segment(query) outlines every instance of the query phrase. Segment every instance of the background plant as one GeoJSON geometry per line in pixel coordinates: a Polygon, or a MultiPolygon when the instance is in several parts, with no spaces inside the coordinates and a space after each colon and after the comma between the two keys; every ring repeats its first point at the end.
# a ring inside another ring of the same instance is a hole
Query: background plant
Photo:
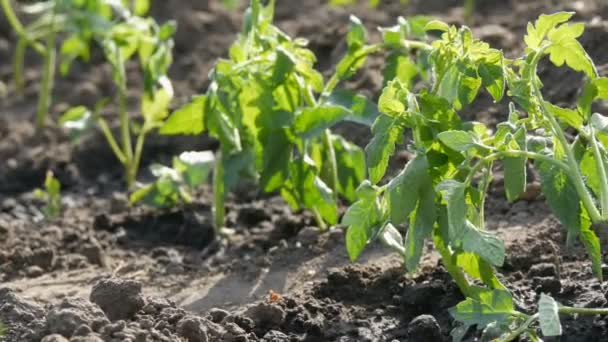
{"type": "Polygon", "coordinates": [[[170,21],[160,26],[154,19],[141,17],[131,13],[126,7],[115,6],[112,10],[120,12],[121,20],[108,23],[108,28],[94,36],[95,40],[103,49],[105,59],[111,65],[113,79],[117,92],[115,100],[118,109],[119,133],[117,138],[112,131],[108,120],[101,114],[103,107],[109,103],[110,99],[100,99],[99,103],[92,109],[81,106],[71,108],[60,118],[60,123],[72,130],[74,134],[79,134],[95,125],[100,129],[116,157],[124,167],[127,186],[132,188],[136,179],[147,134],[161,126],[168,114],[168,109],[174,94],[171,82],[167,76],[168,70],[172,62],[173,35],[176,29],[175,23],[170,21]],[[137,59],[144,78],[144,88],[140,103],[141,122],[136,122],[129,117],[127,106],[127,89],[126,64],[131,59],[137,59]],[[136,135],[135,142],[132,141],[132,135],[136,135]]]}
{"type": "Polygon", "coordinates": [[[530,159],[541,176],[542,190],[551,208],[567,230],[569,245],[578,238],[584,244],[592,261],[594,274],[601,280],[601,249],[594,229],[607,221],[606,136],[607,118],[590,110],[593,100],[606,98],[606,79],[599,77],[592,61],[577,40],[584,30],[584,25],[567,23],[573,13],[543,15],[533,24],[529,24],[524,57],[513,60],[505,59],[501,52],[474,38],[467,27],[457,28],[438,21],[427,23],[425,30],[442,32],[441,38],[428,45],[424,43],[409,47],[417,49],[418,64],[427,66],[429,85],[416,91],[399,77],[388,82],[379,100],[381,114],[372,127],[374,137],[366,148],[369,177],[357,189],[358,199],[342,218],[347,227],[347,249],[352,259],[356,259],[367,244],[379,238],[401,255],[408,271],[414,272],[419,264],[425,240],[432,239],[445,267],[467,299],[451,310],[454,318],[464,324],[453,332],[455,340],[460,340],[473,325],[500,341],[511,341],[524,334],[534,341],[538,339],[534,325],[538,320],[544,336],[560,335],[559,313],[588,314],[608,313],[607,309],[582,309],[559,306],[550,296],[541,295],[538,314],[528,315],[514,309],[512,295],[499,280],[494,269],[503,265],[505,254],[504,244],[495,234],[485,229],[485,198],[492,179],[494,163],[502,161],[507,200],[515,202],[526,188],[526,165],[530,159]],[[544,100],[537,72],[538,63],[545,55],[557,66],[565,65],[586,75],[587,83],[575,109],[560,108],[544,100]],[[508,120],[499,124],[494,132],[480,122],[464,122],[457,113],[474,101],[481,89],[485,89],[496,101],[501,101],[506,91],[513,102],[508,120]],[[406,130],[412,136],[407,148],[414,156],[399,174],[384,185],[378,185],[385,175],[389,158],[406,130]],[[566,128],[578,133],[570,140],[566,135],[566,128]],[[398,227],[409,226],[404,237],[398,227]],[[485,286],[472,285],[471,278],[485,286]]]}
{"type": "Polygon", "coordinates": [[[132,8],[136,15],[144,15],[149,7],[149,0],[126,1],[82,0],[53,0],[20,6],[23,12],[35,18],[25,26],[18,18],[10,0],[1,0],[0,4],[6,18],[17,35],[18,39],[14,54],[14,80],[17,91],[23,91],[24,85],[23,75],[26,50],[30,47],[43,58],[43,69],[37,108],[36,123],[39,128],[43,127],[52,101],[52,93],[56,71],[58,64],[60,73],[64,75],[68,73],[73,60],[80,58],[85,61],[89,60],[93,43],[99,40],[98,36],[102,35],[128,12],[126,8],[132,8]],[[61,60],[57,64],[58,54],[61,60]]]}

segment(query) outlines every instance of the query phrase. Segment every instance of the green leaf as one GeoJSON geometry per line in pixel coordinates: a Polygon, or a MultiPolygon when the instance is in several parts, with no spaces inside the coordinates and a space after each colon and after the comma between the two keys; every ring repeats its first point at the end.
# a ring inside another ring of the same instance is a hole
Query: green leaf
{"type": "Polygon", "coordinates": [[[594,84],[597,89],[597,97],[601,99],[608,99],[608,77],[600,77],[593,80],[592,79],[593,86],[594,84]]]}
{"type": "Polygon", "coordinates": [[[534,25],[532,23],[528,23],[527,30],[527,35],[523,38],[529,48],[534,49],[539,48],[542,42],[550,30],[554,29],[557,25],[565,22],[569,20],[574,14],[574,12],[560,12],[549,15],[543,14],[539,15],[541,16],[536,21],[534,25]]]}
{"type": "Polygon", "coordinates": [[[442,143],[453,150],[461,152],[465,152],[472,148],[476,147],[476,140],[473,134],[469,132],[453,130],[439,133],[437,137],[442,143]]]}
{"type": "Polygon", "coordinates": [[[598,131],[605,134],[608,134],[608,118],[598,113],[594,113],[591,117],[590,121],[592,126],[598,131]]]}
{"type": "Polygon", "coordinates": [[[584,119],[578,111],[570,109],[561,108],[552,104],[548,102],[545,102],[545,106],[561,121],[578,130],[580,130],[584,123],[584,119]]]}
{"type": "Polygon", "coordinates": [[[420,196],[419,190],[421,186],[426,185],[430,182],[430,178],[428,171],[429,166],[426,158],[423,154],[419,154],[414,159],[407,163],[404,169],[394,178],[389,182],[387,190],[388,200],[392,222],[396,224],[400,224],[407,221],[411,213],[415,208],[420,196]]]}
{"type": "Polygon", "coordinates": [[[597,168],[597,165],[594,154],[591,150],[584,151],[584,153],[582,158],[580,162],[580,166],[581,172],[586,179],[586,182],[590,189],[599,197],[601,190],[601,182],[597,168]]]}
{"type": "Polygon", "coordinates": [[[390,248],[403,255],[406,253],[403,244],[404,246],[403,238],[401,234],[391,223],[387,223],[382,232],[380,237],[383,242],[390,248]]]}
{"type": "Polygon", "coordinates": [[[402,133],[402,128],[400,127],[398,119],[392,118],[386,115],[381,115],[376,120],[372,128],[372,133],[375,135],[365,149],[366,154],[366,158],[370,179],[373,184],[377,184],[381,180],[385,173],[388,166],[389,157],[394,153],[396,143],[402,133]]]}
{"type": "Polygon", "coordinates": [[[503,323],[507,323],[512,316],[514,311],[512,297],[508,291],[499,289],[489,290],[485,289],[479,291],[477,298],[468,298],[449,310],[450,313],[454,319],[467,325],[476,325],[479,327],[484,327],[493,322],[503,323]]]}
{"type": "Polygon", "coordinates": [[[167,77],[164,77],[159,80],[161,87],[152,94],[144,94],[141,107],[142,112],[147,124],[156,125],[168,116],[168,109],[174,95],[174,91],[171,82],[167,77]]]}
{"type": "Polygon", "coordinates": [[[411,87],[414,79],[418,73],[417,65],[407,56],[397,51],[393,52],[387,57],[383,71],[384,84],[387,85],[390,80],[397,79],[409,88],[411,87]]]}
{"type": "Polygon", "coordinates": [[[394,80],[389,82],[382,92],[379,99],[378,106],[379,110],[383,113],[390,116],[397,117],[403,114],[406,108],[405,107],[404,102],[406,99],[404,95],[407,95],[407,90],[400,81],[394,80]]]}
{"type": "Polygon", "coordinates": [[[330,94],[325,103],[329,106],[342,106],[349,114],[341,120],[350,121],[371,127],[376,119],[376,118],[382,114],[378,111],[378,106],[363,95],[353,91],[345,89],[339,89],[330,94]]]}
{"type": "Polygon", "coordinates": [[[352,261],[357,259],[372,236],[374,231],[381,227],[382,216],[382,211],[380,207],[379,200],[376,193],[368,182],[364,182],[357,191],[360,199],[349,207],[342,219],[342,224],[348,227],[346,238],[346,245],[349,256],[352,261]]]}
{"type": "Polygon", "coordinates": [[[350,113],[344,107],[336,106],[322,105],[317,107],[305,108],[301,113],[297,115],[293,125],[295,133],[301,136],[305,139],[309,139],[320,134],[340,121],[350,113]]]}
{"type": "Polygon", "coordinates": [[[463,237],[463,244],[462,246],[464,250],[475,253],[492,265],[500,267],[504,264],[505,254],[504,242],[493,233],[477,229],[473,224],[466,220],[466,230],[463,237]]]}
{"type": "Polygon", "coordinates": [[[437,185],[436,190],[443,195],[444,200],[447,205],[449,236],[451,242],[461,241],[467,231],[467,223],[466,216],[467,206],[465,198],[465,184],[451,179],[446,179],[437,185]]]}
{"type": "Polygon", "coordinates": [[[260,186],[267,192],[271,192],[281,188],[288,177],[291,160],[293,146],[290,140],[288,133],[285,129],[263,131],[260,137],[261,145],[263,146],[261,160],[263,165],[259,168],[260,174],[260,186]]]}
{"type": "Polygon", "coordinates": [[[503,57],[501,53],[495,53],[479,65],[478,72],[482,80],[482,84],[487,90],[496,102],[500,101],[504,94],[506,80],[505,82],[503,66],[503,57]]]}
{"type": "Polygon", "coordinates": [[[492,267],[477,254],[469,252],[463,252],[455,255],[456,259],[456,264],[461,267],[464,271],[472,277],[481,281],[489,287],[493,289],[504,289],[503,285],[496,276],[492,267]]]}
{"type": "Polygon", "coordinates": [[[580,230],[580,224],[579,217],[581,210],[580,202],[577,191],[567,173],[563,170],[546,162],[537,161],[537,170],[539,171],[541,179],[541,188],[543,193],[546,197],[548,203],[554,213],[568,232],[568,242],[571,243],[577,237],[580,230]]]}
{"type": "MultiPolygon", "coordinates": [[[[527,172],[526,168],[527,158],[523,157],[506,157],[503,162],[504,168],[504,181],[506,196],[509,202],[516,201],[526,189],[527,179],[527,172]]],[[[515,133],[515,137],[508,143],[511,149],[520,150],[526,150],[527,146],[525,130],[522,128],[515,133]]]]}
{"type": "Polygon", "coordinates": [[[435,202],[435,193],[430,176],[420,182],[422,182],[418,189],[420,198],[417,206],[410,218],[410,224],[406,235],[405,250],[405,254],[404,258],[406,267],[410,272],[414,272],[417,268],[422,255],[425,240],[431,236],[437,219],[437,212],[435,202]]]}
{"type": "MultiPolygon", "coordinates": [[[[584,87],[581,95],[577,101],[577,108],[581,116],[586,120],[591,116],[592,104],[595,99],[598,95],[598,87],[592,82],[590,83],[586,83],[584,87]]],[[[593,81],[600,80],[597,79],[593,81]]]]}
{"type": "Polygon", "coordinates": [[[201,152],[184,152],[179,155],[179,157],[175,158],[173,168],[179,172],[183,180],[189,187],[194,188],[199,186],[205,182],[215,162],[215,158],[212,152],[208,151],[201,152]]]}
{"type": "Polygon", "coordinates": [[[150,8],[150,0],[134,0],[133,9],[134,14],[138,16],[145,16],[148,12],[150,8]]]}
{"type": "Polygon", "coordinates": [[[429,22],[428,22],[424,28],[425,31],[440,31],[447,32],[449,29],[449,25],[441,21],[437,20],[433,20],[429,22]]]}
{"type": "Polygon", "coordinates": [[[360,147],[347,141],[343,137],[332,135],[332,143],[334,147],[338,170],[338,191],[340,195],[344,196],[349,202],[353,202],[356,198],[356,190],[359,185],[364,179],[366,175],[365,160],[365,153],[360,147]]]}
{"type": "Polygon", "coordinates": [[[559,317],[559,310],[557,302],[551,297],[543,293],[540,298],[538,306],[539,318],[539,322],[542,332],[545,337],[556,336],[562,336],[562,328],[559,317]]]}
{"type": "Polygon", "coordinates": [[[272,75],[272,83],[274,87],[275,87],[283,83],[294,69],[296,62],[295,57],[291,55],[291,53],[284,48],[280,46],[276,48],[276,59],[272,75]]]}
{"type": "Polygon", "coordinates": [[[581,229],[580,236],[582,242],[591,260],[593,273],[598,278],[600,282],[603,282],[603,273],[602,266],[603,262],[601,245],[598,237],[592,229],[592,223],[584,206],[581,211],[580,220],[581,229]]]}
{"type": "MultiPolygon", "coordinates": [[[[558,29],[554,31],[557,36],[552,38],[553,44],[546,50],[550,55],[550,59],[553,64],[558,67],[562,66],[565,63],[571,68],[576,71],[584,72],[590,78],[596,78],[598,74],[595,66],[592,60],[579,42],[574,38],[579,37],[568,37],[567,34],[562,32],[564,27],[576,27],[574,26],[585,28],[581,23],[581,26],[573,25],[563,25],[558,29]]],[[[581,30],[579,35],[582,34],[582,30],[581,30]]]]}
{"type": "Polygon", "coordinates": [[[365,45],[367,38],[367,32],[365,28],[361,22],[360,19],[353,15],[351,15],[349,21],[350,21],[349,30],[347,37],[347,43],[349,50],[357,50],[361,48],[365,45]]]}
{"type": "Polygon", "coordinates": [[[171,114],[159,131],[162,135],[191,134],[200,134],[205,129],[204,124],[205,119],[204,119],[207,107],[207,96],[198,96],[191,102],[183,106],[171,114]]]}

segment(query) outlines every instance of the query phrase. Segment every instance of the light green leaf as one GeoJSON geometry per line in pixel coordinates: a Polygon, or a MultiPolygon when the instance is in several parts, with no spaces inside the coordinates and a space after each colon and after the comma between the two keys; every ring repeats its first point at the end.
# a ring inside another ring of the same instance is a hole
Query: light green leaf
{"type": "Polygon", "coordinates": [[[420,187],[428,184],[430,180],[428,173],[429,166],[426,157],[420,153],[414,159],[407,163],[404,169],[394,178],[389,182],[387,190],[388,200],[392,222],[396,224],[400,224],[407,221],[411,213],[415,208],[421,194],[419,191],[420,187]]]}
{"type": "Polygon", "coordinates": [[[398,119],[392,118],[386,115],[381,115],[376,120],[372,128],[372,133],[375,135],[365,149],[366,157],[370,180],[373,184],[377,184],[381,180],[385,173],[388,165],[389,158],[394,152],[396,143],[402,133],[402,128],[400,127],[398,119]]]}
{"type": "Polygon", "coordinates": [[[437,137],[440,141],[448,147],[456,151],[465,152],[472,148],[476,147],[476,140],[472,133],[464,131],[453,130],[439,133],[437,137]]]}
{"type": "Polygon", "coordinates": [[[325,131],[325,129],[329,128],[340,121],[348,115],[348,111],[343,107],[339,106],[330,106],[324,105],[321,106],[304,109],[301,113],[297,115],[294,124],[293,123],[295,133],[306,139],[308,139],[318,135],[325,131]]]}
{"type": "Polygon", "coordinates": [[[528,23],[527,30],[527,35],[523,38],[529,48],[534,49],[539,48],[542,42],[550,30],[554,29],[558,25],[567,21],[574,15],[574,12],[559,12],[550,15],[542,14],[540,16],[536,21],[534,25],[532,23],[528,23]]]}
{"type": "Polygon", "coordinates": [[[481,281],[489,287],[493,289],[504,289],[503,285],[496,276],[491,265],[485,261],[477,254],[470,252],[464,252],[456,254],[456,264],[462,268],[466,273],[472,277],[481,281]]]}
{"type": "Polygon", "coordinates": [[[599,238],[592,229],[592,223],[586,210],[583,206],[582,208],[580,218],[580,223],[581,227],[580,236],[582,242],[591,260],[593,273],[598,278],[600,282],[603,282],[603,274],[602,265],[603,263],[602,250],[599,238]]]}
{"type": "Polygon", "coordinates": [[[454,319],[467,325],[478,325],[478,327],[484,327],[493,322],[503,323],[507,323],[512,316],[514,311],[512,297],[508,291],[499,289],[489,290],[485,289],[479,291],[477,298],[468,298],[449,310],[450,313],[454,319]]]}
{"type": "Polygon", "coordinates": [[[598,131],[605,134],[608,134],[608,118],[598,113],[594,113],[591,117],[591,125],[598,131]]]}
{"type": "Polygon", "coordinates": [[[209,151],[204,151],[200,152],[184,152],[174,159],[173,168],[179,172],[183,181],[190,187],[194,188],[199,186],[206,181],[210,172],[212,169],[215,162],[215,158],[213,153],[209,151]]]}
{"type": "Polygon", "coordinates": [[[500,267],[504,264],[505,254],[505,249],[503,241],[494,234],[490,232],[477,229],[473,224],[466,220],[466,230],[463,237],[463,244],[462,246],[464,250],[475,253],[492,265],[500,267]]]}
{"type": "Polygon", "coordinates": [[[445,32],[449,30],[449,25],[441,21],[437,20],[433,20],[429,22],[428,22],[424,28],[425,31],[432,31],[436,30],[437,31],[441,31],[445,32]]]}
{"type": "Polygon", "coordinates": [[[404,102],[405,100],[404,95],[404,91],[407,95],[407,89],[403,86],[399,80],[394,80],[389,82],[382,92],[379,99],[378,106],[379,110],[383,113],[390,116],[397,117],[403,114],[405,107],[404,102]]]}
{"type": "Polygon", "coordinates": [[[447,205],[449,236],[451,242],[454,243],[463,239],[468,229],[466,217],[467,206],[465,198],[465,184],[451,179],[446,179],[437,185],[436,190],[443,195],[444,200],[447,205]]]}
{"type": "Polygon", "coordinates": [[[189,134],[200,134],[204,129],[204,119],[206,108],[207,96],[198,96],[191,102],[180,108],[171,114],[159,131],[162,135],[189,134]]]}
{"type": "Polygon", "coordinates": [[[608,77],[600,77],[595,79],[591,82],[594,84],[597,89],[597,97],[601,99],[608,99],[608,77]]]}
{"type": "Polygon", "coordinates": [[[401,234],[391,223],[387,223],[387,224],[383,229],[382,233],[380,237],[381,239],[388,247],[402,255],[406,254],[405,253],[403,238],[401,234]]]}
{"type": "Polygon", "coordinates": [[[353,15],[351,15],[349,21],[350,21],[349,30],[347,37],[347,43],[349,50],[357,50],[364,46],[366,42],[367,38],[367,32],[365,28],[361,22],[360,19],[353,15]]]}
{"type": "Polygon", "coordinates": [[[545,337],[556,336],[562,336],[562,328],[559,317],[559,310],[557,302],[551,297],[543,293],[540,298],[538,306],[539,318],[539,322],[542,332],[545,337]]]}
{"type": "Polygon", "coordinates": [[[414,79],[418,73],[417,65],[408,57],[398,52],[393,52],[387,57],[383,71],[384,84],[387,85],[390,80],[397,79],[409,88],[411,87],[414,79]]]}

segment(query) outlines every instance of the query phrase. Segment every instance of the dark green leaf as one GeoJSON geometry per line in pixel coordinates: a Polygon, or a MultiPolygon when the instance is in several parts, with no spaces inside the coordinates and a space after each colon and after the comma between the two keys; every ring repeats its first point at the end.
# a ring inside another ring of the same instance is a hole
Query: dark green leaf
{"type": "Polygon", "coordinates": [[[511,295],[508,291],[504,290],[495,289],[493,290],[484,290],[479,292],[477,298],[468,298],[449,310],[454,319],[467,325],[478,325],[478,327],[484,327],[493,322],[508,323],[508,321],[514,313],[513,302],[511,295]]]}
{"type": "Polygon", "coordinates": [[[472,133],[464,131],[459,131],[455,130],[453,131],[449,131],[438,133],[437,137],[440,141],[448,147],[456,151],[465,152],[470,149],[476,146],[476,140],[472,133]]]}
{"type": "Polygon", "coordinates": [[[449,233],[450,242],[454,243],[463,239],[467,230],[467,222],[466,218],[467,206],[465,198],[465,184],[459,182],[455,180],[447,179],[437,185],[437,191],[442,194],[447,206],[449,233]]]}
{"type": "Polygon", "coordinates": [[[389,158],[394,152],[396,143],[402,133],[402,129],[398,123],[398,119],[392,118],[386,115],[381,115],[376,120],[372,128],[372,133],[375,135],[367,146],[365,150],[370,179],[373,184],[377,183],[381,180],[385,173],[388,165],[389,158]]]}
{"type": "Polygon", "coordinates": [[[388,185],[387,192],[392,223],[396,224],[400,224],[407,221],[411,212],[415,209],[421,195],[419,191],[420,187],[428,185],[430,178],[428,171],[429,166],[426,157],[420,153],[412,160],[406,164],[405,168],[401,171],[399,175],[392,179],[388,185]]]}
{"type": "Polygon", "coordinates": [[[365,161],[365,153],[361,148],[347,141],[343,138],[339,136],[332,136],[332,140],[337,162],[339,183],[338,186],[338,190],[341,195],[349,201],[352,202],[356,199],[356,190],[359,185],[364,179],[366,174],[365,161]]]}

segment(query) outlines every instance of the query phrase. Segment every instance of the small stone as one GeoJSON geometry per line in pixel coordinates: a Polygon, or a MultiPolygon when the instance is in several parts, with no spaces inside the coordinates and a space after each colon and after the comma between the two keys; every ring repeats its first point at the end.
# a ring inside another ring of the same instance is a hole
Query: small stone
{"type": "Polygon", "coordinates": [[[41,267],[37,266],[33,265],[35,266],[30,266],[26,268],[25,272],[27,277],[31,278],[35,278],[41,276],[44,272],[44,271],[41,267]]]}
{"type": "Polygon", "coordinates": [[[76,336],[86,336],[93,332],[91,327],[90,326],[86,324],[82,324],[74,331],[73,335],[76,336]]]}
{"type": "Polygon", "coordinates": [[[69,340],[59,334],[51,334],[53,335],[48,335],[44,337],[41,341],[42,342],[69,342],[69,340]]]}
{"type": "Polygon", "coordinates": [[[440,341],[442,337],[440,326],[434,317],[430,315],[420,315],[412,320],[408,325],[407,332],[410,339],[415,338],[415,340],[424,341],[440,341]]]}
{"type": "Polygon", "coordinates": [[[228,323],[224,325],[226,332],[223,337],[223,340],[227,342],[234,342],[247,341],[247,339],[246,332],[240,327],[235,323],[228,323]]]}
{"type": "Polygon", "coordinates": [[[70,342],[104,342],[104,339],[100,338],[102,337],[96,334],[89,334],[91,335],[83,336],[77,336],[70,339],[70,342]]]}
{"type": "Polygon", "coordinates": [[[53,306],[47,315],[46,324],[47,322],[47,328],[50,333],[57,333],[66,336],[72,336],[77,328],[81,327],[83,325],[90,325],[93,321],[105,318],[104,313],[95,305],[81,298],[75,297],[73,298],[65,298],[60,304],[53,306]]]}
{"type": "Polygon", "coordinates": [[[177,323],[176,330],[179,335],[183,337],[190,342],[208,342],[208,337],[207,330],[201,319],[193,316],[186,316],[181,320],[177,323]]]}
{"type": "Polygon", "coordinates": [[[270,330],[262,337],[262,341],[265,342],[288,342],[290,341],[289,337],[285,334],[279,331],[274,330],[270,330]]]}
{"type": "Polygon", "coordinates": [[[99,305],[111,321],[123,319],[130,319],[140,310],[144,307],[145,303],[143,296],[141,283],[133,280],[114,278],[108,278],[100,281],[94,285],[90,297],[91,301],[99,305]]]}
{"type": "Polygon", "coordinates": [[[247,309],[245,313],[246,316],[250,317],[258,328],[263,327],[273,327],[280,326],[284,321],[286,317],[286,313],[282,308],[277,305],[266,303],[260,303],[247,309]]]}
{"type": "Polygon", "coordinates": [[[318,239],[320,231],[319,228],[315,227],[306,227],[302,229],[301,229],[298,234],[297,236],[297,240],[304,245],[312,245],[316,243],[318,239]]]}
{"type": "Polygon", "coordinates": [[[550,294],[556,294],[560,292],[561,288],[561,284],[560,280],[553,277],[533,277],[533,283],[537,291],[538,292],[542,292],[550,294]]]}
{"type": "Polygon", "coordinates": [[[213,308],[209,311],[209,315],[210,317],[212,322],[217,323],[219,323],[223,321],[229,314],[229,312],[225,310],[217,308],[213,308]]]}
{"type": "Polygon", "coordinates": [[[86,257],[89,262],[94,265],[98,265],[103,267],[107,264],[105,255],[102,247],[97,240],[93,239],[92,241],[85,244],[81,247],[80,253],[86,257]]]}
{"type": "Polygon", "coordinates": [[[529,278],[530,277],[555,277],[557,274],[557,268],[555,264],[551,263],[539,263],[541,264],[536,264],[531,267],[528,273],[529,278]]]}

